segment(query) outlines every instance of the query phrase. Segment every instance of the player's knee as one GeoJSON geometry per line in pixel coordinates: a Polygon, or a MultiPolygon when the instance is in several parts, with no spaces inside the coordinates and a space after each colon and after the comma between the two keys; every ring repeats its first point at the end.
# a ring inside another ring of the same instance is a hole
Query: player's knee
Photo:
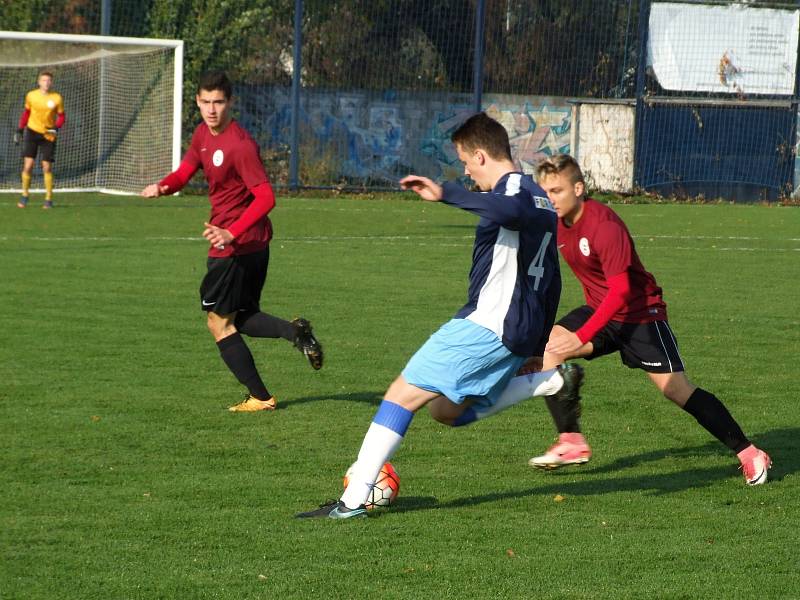
{"type": "Polygon", "coordinates": [[[437,416],[439,417],[434,417],[434,421],[435,420],[441,424],[442,424],[449,427],[455,427],[455,419],[445,417],[441,416],[437,416]]]}
{"type": "Polygon", "coordinates": [[[215,324],[211,319],[207,319],[207,323],[206,323],[208,331],[213,335],[211,336],[217,337],[217,332],[218,330],[215,324]]]}
{"type": "Polygon", "coordinates": [[[226,323],[221,317],[210,311],[207,315],[207,327],[210,333],[217,339],[221,338],[224,331],[226,323]]]}
{"type": "Polygon", "coordinates": [[[661,391],[665,398],[681,406],[683,406],[694,391],[695,386],[684,377],[670,377],[659,386],[661,391]]]}
{"type": "Polygon", "coordinates": [[[432,418],[436,421],[442,424],[450,427],[454,427],[455,420],[452,415],[448,415],[435,410],[431,407],[430,413],[432,418]]]}
{"type": "Polygon", "coordinates": [[[436,421],[447,426],[454,427],[459,416],[463,412],[460,406],[454,404],[448,400],[439,397],[428,405],[429,412],[432,418],[436,421]]]}

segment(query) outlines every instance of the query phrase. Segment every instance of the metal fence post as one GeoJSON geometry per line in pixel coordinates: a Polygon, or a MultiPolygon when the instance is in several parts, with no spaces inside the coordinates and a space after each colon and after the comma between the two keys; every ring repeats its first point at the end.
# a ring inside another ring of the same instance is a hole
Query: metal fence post
{"type": "Polygon", "coordinates": [[[298,176],[299,166],[299,124],[301,73],[302,26],[303,6],[303,0],[295,0],[294,27],[294,42],[291,99],[290,164],[289,183],[291,189],[296,190],[299,186],[298,176]]]}
{"type": "MultiPolygon", "coordinates": [[[[800,110],[800,67],[800,49],[799,47],[796,55],[795,76],[795,80],[792,100],[791,105],[791,112],[795,115],[789,135],[789,141],[792,149],[797,148],[798,124],[798,110],[800,110]]],[[[797,197],[796,193],[798,182],[796,179],[797,171],[797,160],[794,152],[787,152],[792,162],[791,176],[789,181],[791,189],[787,190],[787,196],[792,197],[797,197]]],[[[799,1],[796,5],[800,5],[799,1]]]]}
{"type": "Polygon", "coordinates": [[[633,178],[633,184],[635,189],[640,179],[639,174],[642,163],[641,131],[644,125],[644,104],[645,82],[647,63],[647,49],[649,29],[649,19],[651,0],[639,0],[638,47],[638,57],[635,100],[635,124],[633,178]]]}
{"type": "Polygon", "coordinates": [[[111,0],[102,0],[101,7],[101,14],[100,35],[110,35],[111,27],[111,0]]]}
{"type": "Polygon", "coordinates": [[[482,95],[483,73],[482,65],[484,53],[484,36],[485,14],[485,0],[478,0],[476,6],[475,29],[474,70],[473,82],[474,108],[475,112],[481,112],[482,106],[482,95]]]}

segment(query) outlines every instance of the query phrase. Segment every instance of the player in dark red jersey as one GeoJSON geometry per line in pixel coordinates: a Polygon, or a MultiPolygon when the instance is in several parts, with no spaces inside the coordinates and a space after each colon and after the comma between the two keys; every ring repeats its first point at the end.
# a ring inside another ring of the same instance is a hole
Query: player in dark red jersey
{"type": "MultiPolygon", "coordinates": [[[[643,369],[663,394],[694,417],[700,425],[738,455],[747,485],[757,485],[766,482],[771,460],[767,454],[750,443],[735,420],[716,396],[694,385],[686,376],[676,340],[667,320],[667,313],[661,290],[652,275],[644,269],[626,225],[610,208],[585,196],[584,177],[577,162],[569,155],[558,155],[540,164],[537,170],[539,183],[546,192],[558,215],[558,248],[583,287],[586,304],[567,314],[553,327],[543,359],[543,369],[549,369],[571,358],[591,359],[618,351],[626,367],[643,369]]],[[[572,398],[557,400],[551,397],[546,400],[559,432],[559,441],[543,455],[530,459],[531,466],[553,469],[564,465],[586,463],[592,454],[579,428],[580,407],[577,392],[572,398]]]]}
{"type": "Polygon", "coordinates": [[[239,332],[252,337],[285,338],[306,355],[313,369],[321,368],[323,360],[322,348],[314,336],[309,322],[301,317],[289,322],[260,311],[260,296],[267,274],[272,226],[267,215],[275,205],[274,194],[260,158],[258,146],[250,136],[231,116],[232,86],[224,72],[210,72],[200,79],[196,99],[203,121],[195,130],[190,146],[179,167],[159,182],[147,186],[141,193],[146,198],[175,193],[184,187],[198,169],[202,169],[208,182],[211,213],[202,235],[210,242],[206,275],[200,287],[201,308],[207,312],[207,325],[215,340],[224,362],[249,393],[243,402],[230,407],[233,412],[251,412],[276,409],[276,399],[267,389],[257,370],[251,353],[239,332]]]}

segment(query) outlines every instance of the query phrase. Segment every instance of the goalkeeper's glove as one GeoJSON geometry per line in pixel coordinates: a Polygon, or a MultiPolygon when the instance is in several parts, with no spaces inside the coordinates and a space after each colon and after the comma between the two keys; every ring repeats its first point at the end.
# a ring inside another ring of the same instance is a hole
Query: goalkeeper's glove
{"type": "Polygon", "coordinates": [[[56,128],[50,128],[45,131],[49,134],[55,136],[58,134],[58,129],[56,128]]]}
{"type": "Polygon", "coordinates": [[[13,138],[13,142],[18,145],[22,139],[23,135],[24,129],[19,129],[14,133],[13,138]]]}

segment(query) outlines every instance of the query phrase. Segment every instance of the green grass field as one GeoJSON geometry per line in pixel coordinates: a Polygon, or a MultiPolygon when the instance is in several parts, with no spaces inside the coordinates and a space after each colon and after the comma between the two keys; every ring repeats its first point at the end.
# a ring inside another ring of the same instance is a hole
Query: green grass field
{"type": "MultiPolygon", "coordinates": [[[[63,194],[52,211],[14,208],[15,196],[0,195],[0,233],[3,342],[0,348],[0,483],[0,599],[388,598],[800,598],[798,539],[800,528],[800,413],[798,407],[800,212],[797,208],[731,205],[615,205],[629,225],[643,260],[661,284],[691,379],[721,397],[749,435],[775,460],[768,486],[745,487],[734,456],[655,390],[642,373],[624,368],[614,356],[586,364],[583,425],[596,456],[587,466],[547,473],[528,468],[526,459],[549,446],[555,433],[543,403],[536,399],[468,428],[449,430],[422,412],[417,416],[393,462],[403,481],[397,504],[357,522],[299,521],[291,517],[341,493],[341,477],[354,457],[384,390],[419,345],[464,303],[475,217],[447,206],[424,204],[408,196],[279,199],[263,308],[282,317],[308,316],[326,350],[325,368],[315,373],[292,346],[280,340],[251,340],[250,347],[281,408],[273,414],[232,414],[223,409],[241,398],[242,389],[225,368],[204,323],[196,290],[205,269],[205,243],[199,236],[208,211],[205,197],[140,198],[63,194]]],[[[573,276],[565,269],[561,315],[583,300],[573,276]]]]}

